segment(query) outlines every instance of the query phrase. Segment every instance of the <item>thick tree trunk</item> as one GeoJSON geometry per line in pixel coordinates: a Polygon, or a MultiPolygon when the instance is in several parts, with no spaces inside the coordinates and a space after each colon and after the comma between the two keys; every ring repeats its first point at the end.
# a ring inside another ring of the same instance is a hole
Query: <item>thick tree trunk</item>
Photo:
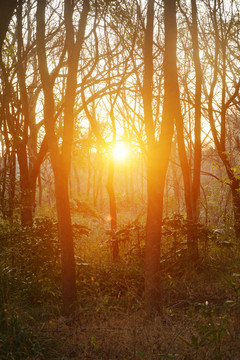
{"type": "Polygon", "coordinates": [[[61,170],[55,173],[55,186],[56,204],[58,220],[58,227],[59,239],[61,247],[62,275],[63,274],[62,278],[63,304],[63,310],[64,314],[68,314],[73,312],[75,310],[77,302],[76,277],[75,272],[75,263],[74,252],[73,239],[71,219],[70,212],[70,207],[68,191],[68,177],[64,175],[61,170]]]}
{"type": "Polygon", "coordinates": [[[144,72],[143,93],[144,119],[148,143],[147,166],[147,182],[148,204],[147,212],[146,235],[145,269],[145,307],[148,315],[160,310],[161,293],[160,292],[160,254],[161,232],[161,211],[159,211],[158,206],[162,203],[157,184],[158,183],[160,174],[156,168],[158,161],[156,158],[156,148],[154,130],[152,108],[153,74],[153,34],[154,12],[154,0],[148,0],[147,21],[144,46],[144,72]]]}
{"type": "Polygon", "coordinates": [[[147,170],[147,182],[148,202],[147,215],[146,238],[145,269],[145,305],[148,314],[161,311],[161,285],[160,262],[161,236],[161,228],[163,209],[163,199],[165,174],[162,172],[160,159],[162,155],[158,152],[159,144],[156,144],[149,152],[147,170]]]}
{"type": "Polygon", "coordinates": [[[148,203],[146,235],[145,274],[145,307],[148,314],[152,314],[161,309],[161,293],[160,270],[161,229],[163,206],[163,200],[165,180],[170,155],[174,125],[175,110],[172,105],[175,98],[175,78],[171,75],[176,66],[176,0],[164,0],[165,29],[165,43],[164,66],[164,95],[163,112],[161,134],[158,143],[155,139],[154,127],[152,110],[153,58],[152,54],[153,46],[154,0],[148,0],[147,24],[145,36],[144,55],[144,63],[145,67],[144,72],[143,97],[144,111],[144,119],[147,136],[148,145],[147,164],[147,177],[148,203]]]}

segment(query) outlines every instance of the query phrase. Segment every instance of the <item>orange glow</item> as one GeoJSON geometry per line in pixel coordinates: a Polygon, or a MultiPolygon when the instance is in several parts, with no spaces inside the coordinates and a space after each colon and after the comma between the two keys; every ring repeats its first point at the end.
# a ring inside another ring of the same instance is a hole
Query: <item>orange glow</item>
{"type": "Polygon", "coordinates": [[[123,142],[118,142],[115,146],[113,150],[113,155],[115,160],[120,161],[125,160],[128,155],[128,150],[126,144],[123,142]]]}

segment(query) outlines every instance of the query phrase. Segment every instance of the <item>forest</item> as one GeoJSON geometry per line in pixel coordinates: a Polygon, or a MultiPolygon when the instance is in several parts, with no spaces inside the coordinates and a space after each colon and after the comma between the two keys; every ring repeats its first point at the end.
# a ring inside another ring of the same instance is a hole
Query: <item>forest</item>
{"type": "Polygon", "coordinates": [[[240,360],[240,0],[0,0],[0,359],[7,360],[78,360],[158,360],[162,359],[197,360],[240,360]]]}

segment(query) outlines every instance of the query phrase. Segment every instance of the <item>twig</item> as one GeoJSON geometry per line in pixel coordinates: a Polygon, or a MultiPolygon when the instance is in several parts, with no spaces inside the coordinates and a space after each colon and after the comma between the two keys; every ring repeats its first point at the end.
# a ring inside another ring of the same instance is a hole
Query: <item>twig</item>
{"type": "Polygon", "coordinates": [[[185,324],[176,334],[171,340],[165,353],[163,357],[163,360],[166,360],[169,353],[169,351],[171,347],[179,335],[187,328],[188,324],[185,324]]]}

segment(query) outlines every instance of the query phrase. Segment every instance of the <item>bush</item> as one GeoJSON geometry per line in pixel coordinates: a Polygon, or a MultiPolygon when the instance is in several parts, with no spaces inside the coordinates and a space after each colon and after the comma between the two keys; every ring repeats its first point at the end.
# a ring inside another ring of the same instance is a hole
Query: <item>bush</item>
{"type": "MultiPolygon", "coordinates": [[[[10,313],[5,306],[0,310],[0,358],[3,359],[13,360],[32,359],[59,359],[59,354],[56,350],[56,342],[53,337],[46,334],[44,336],[40,329],[37,330],[37,326],[31,326],[24,321],[16,312],[10,313]]],[[[27,314],[23,314],[28,318],[27,314]]],[[[30,319],[31,323],[32,319],[30,319]]]]}
{"type": "Polygon", "coordinates": [[[1,250],[0,257],[0,281],[1,285],[0,296],[1,300],[6,302],[13,301],[22,302],[23,300],[27,304],[38,303],[51,304],[56,296],[60,294],[60,250],[57,237],[57,225],[49,219],[43,218],[36,220],[32,228],[23,228],[15,224],[12,228],[5,225],[0,226],[0,246],[1,250]]]}

